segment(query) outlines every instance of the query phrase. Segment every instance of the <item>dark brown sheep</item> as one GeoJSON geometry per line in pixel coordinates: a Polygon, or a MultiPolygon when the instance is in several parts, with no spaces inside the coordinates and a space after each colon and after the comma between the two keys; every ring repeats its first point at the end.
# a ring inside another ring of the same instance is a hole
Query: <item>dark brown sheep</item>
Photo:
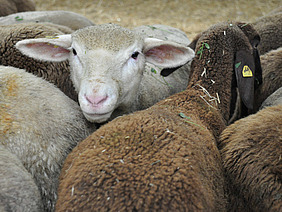
{"type": "Polygon", "coordinates": [[[252,46],[242,30],[236,24],[222,23],[212,27],[201,35],[197,43],[196,50],[197,54],[191,64],[192,77],[186,90],[161,101],[148,109],[117,118],[103,126],[77,146],[67,158],[61,173],[56,211],[181,211],[226,211],[227,207],[226,185],[222,163],[217,146],[217,139],[227,123],[233,112],[230,106],[236,98],[236,93],[232,94],[238,84],[241,97],[248,107],[252,107],[254,82],[253,78],[256,70],[252,46]],[[253,75],[245,78],[243,70],[253,75]]]}
{"type": "Polygon", "coordinates": [[[32,0],[0,0],[0,16],[6,16],[13,13],[28,11],[35,11],[36,7],[34,1],[32,0]]]}
{"type": "Polygon", "coordinates": [[[267,107],[257,113],[242,119],[227,127],[221,135],[219,146],[224,166],[232,188],[232,193],[243,199],[244,205],[236,199],[232,199],[231,204],[230,211],[254,211],[258,212],[271,211],[281,211],[282,207],[282,158],[282,105],[267,107]]]}
{"type": "Polygon", "coordinates": [[[255,93],[255,103],[254,110],[257,111],[261,105],[264,100],[279,88],[282,86],[282,47],[279,48],[271,51],[261,56],[260,58],[262,70],[262,83],[258,88],[255,93]]]}
{"type": "Polygon", "coordinates": [[[259,18],[255,21],[253,23],[254,27],[260,36],[261,37],[261,41],[259,46],[258,47],[259,53],[262,55],[270,51],[278,48],[282,46],[282,7],[279,7],[279,8],[274,11],[273,11],[266,15],[259,18]]]}
{"type": "Polygon", "coordinates": [[[47,62],[36,60],[24,55],[14,46],[18,41],[30,38],[40,38],[48,36],[55,36],[61,34],[71,33],[73,31],[67,27],[59,25],[48,23],[22,23],[24,24],[19,24],[4,26],[0,26],[0,65],[11,66],[19,68],[24,69],[28,72],[43,78],[48,81],[54,84],[61,90],[69,97],[77,102],[77,94],[73,86],[70,76],[69,66],[68,62],[47,62]]]}

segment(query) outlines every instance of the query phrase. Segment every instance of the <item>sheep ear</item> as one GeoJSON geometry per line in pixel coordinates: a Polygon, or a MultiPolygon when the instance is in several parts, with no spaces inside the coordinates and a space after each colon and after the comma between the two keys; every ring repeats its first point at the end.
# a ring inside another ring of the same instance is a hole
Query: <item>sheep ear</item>
{"type": "Polygon", "coordinates": [[[44,61],[52,61],[59,62],[67,60],[69,57],[70,50],[69,49],[71,45],[71,36],[70,34],[68,35],[64,35],[45,38],[32,39],[28,39],[17,42],[15,46],[19,50],[24,54],[30,57],[44,61]]]}
{"type": "MultiPolygon", "coordinates": [[[[180,67],[170,68],[166,68],[161,71],[161,75],[165,77],[169,75],[182,66],[178,66],[180,67]]],[[[188,46],[190,48],[194,51],[195,51],[196,45],[199,39],[202,35],[202,33],[198,33],[200,34],[197,34],[195,38],[193,40],[188,46]]]]}
{"type": "Polygon", "coordinates": [[[255,90],[261,83],[262,85],[262,69],[261,67],[259,54],[257,48],[257,47],[259,44],[261,39],[259,35],[255,29],[254,28],[252,24],[240,23],[236,23],[237,25],[243,32],[247,37],[249,40],[253,48],[253,54],[255,62],[255,90]]]}
{"type": "MultiPolygon", "coordinates": [[[[191,48],[183,46],[179,44],[173,42],[158,40],[160,39],[150,38],[145,38],[144,43],[145,41],[143,52],[146,58],[146,61],[155,65],[161,68],[174,68],[179,67],[185,64],[189,61],[194,57],[194,52],[191,48]]],[[[171,73],[167,74],[168,75],[171,73]]]]}
{"type": "Polygon", "coordinates": [[[254,95],[254,80],[255,68],[254,59],[253,55],[252,55],[244,50],[240,50],[236,53],[235,64],[235,72],[237,81],[237,85],[239,90],[240,96],[243,102],[247,108],[252,110],[253,109],[254,95]]]}

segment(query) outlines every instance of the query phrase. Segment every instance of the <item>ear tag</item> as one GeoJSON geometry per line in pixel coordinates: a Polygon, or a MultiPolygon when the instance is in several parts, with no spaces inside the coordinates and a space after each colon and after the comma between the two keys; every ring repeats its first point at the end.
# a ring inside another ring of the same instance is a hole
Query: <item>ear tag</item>
{"type": "Polygon", "coordinates": [[[243,67],[242,75],[243,73],[243,77],[253,77],[253,74],[250,68],[246,65],[243,67]]]}

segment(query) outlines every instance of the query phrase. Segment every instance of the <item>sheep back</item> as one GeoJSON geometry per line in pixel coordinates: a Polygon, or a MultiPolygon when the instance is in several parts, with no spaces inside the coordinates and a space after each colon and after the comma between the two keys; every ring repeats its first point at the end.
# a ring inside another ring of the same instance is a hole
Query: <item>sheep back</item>
{"type": "Polygon", "coordinates": [[[8,151],[4,146],[0,144],[0,211],[5,212],[13,211],[14,212],[26,211],[35,212],[42,211],[43,207],[41,198],[39,190],[34,181],[31,175],[25,168],[17,157],[17,156],[8,151]]]}
{"type": "Polygon", "coordinates": [[[94,25],[94,23],[89,20],[85,17],[77,13],[76,13],[69,11],[57,10],[59,11],[39,11],[25,12],[21,12],[13,14],[0,18],[0,25],[10,25],[14,24],[31,23],[51,23],[68,27],[74,31],[85,27],[94,25]]]}
{"type": "Polygon", "coordinates": [[[264,109],[263,108],[275,105],[280,105],[278,104],[282,105],[282,87],[281,87],[278,89],[267,98],[262,104],[260,108],[260,109],[264,109]]]}
{"type": "Polygon", "coordinates": [[[182,92],[167,99],[148,109],[117,118],[100,128],[93,134],[83,141],[68,155],[61,173],[56,210],[61,211],[72,210],[76,211],[91,210],[103,210],[124,211],[129,210],[160,211],[164,210],[175,211],[225,211],[226,201],[224,194],[224,179],[221,161],[214,137],[202,122],[201,117],[207,112],[207,116],[214,120],[218,127],[223,129],[225,125],[218,112],[208,107],[198,95],[197,102],[187,100],[189,103],[183,107],[183,97],[187,98],[186,94],[182,92]],[[188,119],[180,117],[184,114],[188,119]]]}
{"type": "Polygon", "coordinates": [[[265,100],[274,92],[282,86],[282,47],[279,48],[268,52],[260,57],[261,64],[262,68],[262,83],[258,88],[255,93],[255,111],[259,110],[258,109],[265,100]]]}
{"type": "Polygon", "coordinates": [[[262,55],[271,50],[277,49],[277,48],[281,47],[282,43],[282,7],[281,7],[277,10],[259,18],[255,21],[253,23],[254,27],[259,34],[261,38],[261,41],[258,47],[259,53],[262,55]]]}
{"type": "Polygon", "coordinates": [[[69,97],[77,102],[77,94],[73,86],[70,76],[69,64],[67,61],[58,63],[54,62],[45,62],[33,59],[29,57],[24,55],[18,50],[14,46],[18,41],[30,38],[39,38],[49,36],[55,36],[61,34],[71,33],[72,30],[64,26],[47,23],[43,24],[33,23],[24,23],[19,25],[15,24],[15,25],[0,26],[0,38],[1,36],[0,45],[0,65],[11,66],[19,68],[24,69],[28,72],[43,78],[48,81],[54,84],[60,89],[69,97]]]}
{"type": "Polygon", "coordinates": [[[52,211],[56,198],[56,194],[58,179],[61,167],[64,160],[67,155],[76,144],[96,129],[86,121],[77,103],[67,97],[58,88],[44,80],[22,70],[17,68],[0,66],[0,119],[1,123],[0,128],[0,143],[17,156],[22,162],[25,167],[33,177],[36,183],[39,188],[44,202],[44,206],[47,211],[52,211]]]}
{"type": "Polygon", "coordinates": [[[277,105],[279,106],[268,107],[253,115],[251,115],[234,123],[226,128],[221,135],[219,143],[219,147],[222,157],[224,166],[232,187],[231,193],[235,193],[244,200],[245,205],[238,206],[236,200],[233,200],[230,210],[235,212],[237,207],[241,207],[241,211],[251,210],[252,211],[280,211],[282,207],[282,199],[281,195],[282,191],[282,186],[281,182],[282,176],[282,162],[281,158],[282,150],[282,105],[277,105]]]}
{"type": "Polygon", "coordinates": [[[36,7],[34,2],[32,1],[34,0],[0,0],[0,17],[2,16],[6,16],[10,14],[19,12],[28,11],[34,11],[36,7]]]}

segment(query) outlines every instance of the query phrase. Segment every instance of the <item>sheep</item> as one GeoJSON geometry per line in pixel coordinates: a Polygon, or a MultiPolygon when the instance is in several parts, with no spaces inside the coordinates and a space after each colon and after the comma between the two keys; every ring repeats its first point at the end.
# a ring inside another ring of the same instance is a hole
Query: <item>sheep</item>
{"type": "Polygon", "coordinates": [[[257,112],[259,108],[265,99],[269,96],[276,90],[282,86],[282,47],[279,48],[268,52],[260,57],[261,64],[262,68],[262,75],[263,79],[261,84],[256,91],[255,96],[255,107],[254,111],[257,112]]]}
{"type": "Polygon", "coordinates": [[[78,95],[78,100],[83,113],[87,120],[97,123],[102,123],[121,115],[146,108],[174,93],[184,90],[187,85],[187,79],[189,75],[189,70],[177,71],[164,79],[160,74],[158,69],[152,69],[148,72],[144,71],[145,67],[145,61],[161,68],[172,68],[182,66],[192,59],[194,55],[194,51],[187,47],[170,41],[163,41],[158,39],[145,37],[134,31],[115,24],[102,24],[81,29],[70,34],[58,36],[54,39],[43,38],[39,39],[28,39],[17,42],[16,46],[22,53],[34,58],[46,61],[64,61],[68,59],[70,63],[71,74],[71,78],[78,95]]]}
{"type": "Polygon", "coordinates": [[[56,206],[56,211],[199,211],[226,211],[227,205],[226,186],[221,158],[216,143],[220,134],[225,127],[233,112],[230,105],[238,97],[231,95],[238,84],[243,103],[251,107],[254,94],[249,92],[254,86],[254,77],[259,67],[255,67],[255,58],[252,54],[254,48],[244,33],[237,25],[229,23],[220,23],[212,27],[202,34],[197,43],[196,54],[191,65],[191,72],[189,84],[186,90],[173,95],[157,103],[150,108],[119,117],[102,126],[91,135],[75,147],[65,160],[61,173],[56,206]],[[242,70],[249,72],[242,76],[242,70]],[[234,83],[236,76],[239,84],[234,83]]]}
{"type": "Polygon", "coordinates": [[[139,26],[133,29],[135,31],[147,37],[156,38],[163,40],[167,40],[172,41],[178,43],[182,45],[188,46],[190,43],[190,41],[185,33],[182,31],[180,29],[165,25],[155,24],[153,25],[145,25],[139,26]]]}
{"type": "Polygon", "coordinates": [[[24,211],[35,212],[43,211],[42,202],[39,190],[34,181],[31,175],[27,171],[24,167],[19,159],[13,154],[7,150],[4,146],[0,144],[0,212],[7,212],[11,211],[16,212],[24,211]]]}
{"type": "Polygon", "coordinates": [[[0,65],[11,66],[18,67],[16,68],[24,69],[28,72],[32,73],[37,76],[41,77],[54,84],[64,92],[67,96],[76,101],[77,101],[77,94],[70,78],[69,63],[67,62],[44,62],[33,59],[28,57],[24,55],[13,46],[17,43],[15,42],[28,38],[34,38],[50,36],[55,36],[59,34],[68,33],[74,32],[67,27],[50,23],[24,23],[19,25],[13,24],[15,25],[0,26],[0,65]]]}
{"type": "Polygon", "coordinates": [[[0,25],[8,25],[26,23],[51,23],[68,27],[74,31],[85,27],[94,25],[94,23],[83,16],[77,13],[76,13],[69,11],[62,11],[58,10],[60,11],[38,11],[24,12],[12,14],[7,16],[3,17],[0,18],[0,25]]]}
{"type": "MultiPolygon", "coordinates": [[[[155,38],[162,40],[166,40],[175,42],[182,45],[187,46],[189,45],[190,41],[185,33],[179,29],[170,26],[157,24],[153,24],[155,25],[145,25],[139,26],[133,29],[134,31],[143,35],[144,37],[155,38]]],[[[174,71],[178,69],[179,69],[179,72],[182,72],[186,70],[190,70],[190,66],[191,62],[190,60],[188,63],[182,66],[173,68],[162,69],[161,71],[161,75],[165,77],[167,76],[174,71]]],[[[153,69],[157,69],[159,68],[153,65],[154,64],[146,63],[145,68],[145,72],[151,72],[149,71],[153,69]]]]}
{"type": "Polygon", "coordinates": [[[282,46],[282,7],[279,7],[279,8],[274,11],[273,11],[266,15],[259,18],[252,23],[254,27],[259,34],[261,38],[261,41],[259,46],[258,47],[259,53],[262,55],[270,51],[278,48],[282,46]]]}
{"type": "Polygon", "coordinates": [[[266,107],[270,107],[269,106],[282,104],[282,87],[281,87],[274,92],[261,104],[260,109],[260,110],[266,107]]]}
{"type": "Polygon", "coordinates": [[[0,17],[2,16],[6,16],[10,14],[19,12],[28,11],[34,11],[36,8],[35,4],[33,0],[0,0],[0,17]]]}
{"type": "Polygon", "coordinates": [[[229,181],[231,193],[236,196],[231,199],[230,211],[281,211],[282,207],[282,171],[282,162],[281,158],[282,152],[282,97],[282,87],[267,99],[267,104],[257,113],[244,118],[237,121],[225,129],[220,136],[219,147],[223,162],[229,181]]]}
{"type": "Polygon", "coordinates": [[[66,156],[75,145],[95,130],[95,126],[86,121],[77,103],[70,99],[52,84],[24,70],[7,66],[0,66],[0,138],[1,144],[18,157],[24,166],[32,176],[41,193],[45,211],[52,211],[55,203],[58,180],[59,175],[62,164],[66,156]]]}

